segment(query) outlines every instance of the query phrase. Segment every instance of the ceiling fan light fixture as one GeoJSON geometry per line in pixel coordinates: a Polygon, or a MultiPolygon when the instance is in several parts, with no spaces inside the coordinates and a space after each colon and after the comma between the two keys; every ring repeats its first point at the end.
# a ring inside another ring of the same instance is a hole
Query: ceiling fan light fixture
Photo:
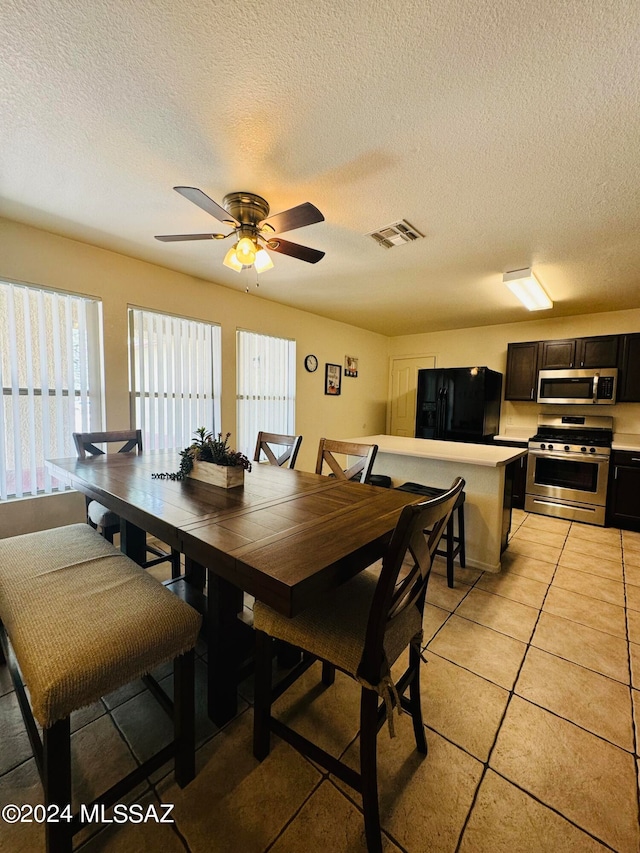
{"type": "Polygon", "coordinates": [[[530,311],[547,310],[553,307],[553,303],[542,287],[530,268],[508,272],[503,275],[503,282],[525,306],[530,311]]]}
{"type": "Polygon", "coordinates": [[[235,245],[229,249],[224,259],[223,264],[234,271],[241,272],[243,268],[243,264],[237,259],[236,252],[236,247],[235,245]]]}
{"type": "Polygon", "coordinates": [[[226,255],[222,263],[229,268],[239,272],[246,268],[255,267],[257,273],[272,269],[274,265],[266,248],[314,265],[325,256],[325,252],[280,238],[270,240],[268,235],[289,231],[324,221],[324,216],[312,203],[306,202],[267,218],[270,214],[270,206],[264,198],[249,192],[233,192],[224,196],[222,206],[196,187],[176,186],[175,190],[182,196],[219,221],[231,226],[231,232],[226,234],[209,233],[195,234],[160,235],[155,238],[163,242],[173,242],[212,239],[225,239],[233,235],[236,242],[226,255]]]}
{"type": "Polygon", "coordinates": [[[256,245],[250,237],[242,237],[235,246],[235,252],[237,260],[244,266],[249,266],[254,263],[256,256],[256,245]]]}
{"type": "Polygon", "coordinates": [[[273,268],[274,265],[267,251],[263,248],[259,248],[256,254],[254,265],[257,272],[261,273],[273,268]]]}

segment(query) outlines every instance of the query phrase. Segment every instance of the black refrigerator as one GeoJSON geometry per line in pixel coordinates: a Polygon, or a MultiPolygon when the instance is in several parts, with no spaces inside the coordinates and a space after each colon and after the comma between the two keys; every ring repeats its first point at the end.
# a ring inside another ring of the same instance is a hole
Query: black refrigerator
{"type": "Polygon", "coordinates": [[[425,369],[418,371],[416,428],[415,437],[422,438],[477,443],[489,443],[499,431],[502,374],[484,367],[425,369]]]}

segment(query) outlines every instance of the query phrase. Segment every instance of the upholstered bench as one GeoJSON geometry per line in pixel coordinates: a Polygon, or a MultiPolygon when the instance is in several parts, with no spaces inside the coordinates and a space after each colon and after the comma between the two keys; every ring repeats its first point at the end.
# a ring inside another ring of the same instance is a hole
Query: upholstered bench
{"type": "MultiPolygon", "coordinates": [[[[109,806],[173,756],[176,782],[183,788],[195,776],[194,693],[194,649],[202,617],[86,524],[74,525],[0,540],[0,663],[8,663],[43,785],[45,804],[63,808],[71,803],[70,713],[97,701],[102,696],[142,676],[174,717],[174,741],[94,801],[109,806]],[[174,703],[170,702],[147,673],[164,662],[174,661],[174,703]],[[44,730],[41,740],[34,718],[44,730]]],[[[72,850],[72,837],[81,827],[79,814],[71,820],[45,824],[47,850],[65,853],[72,850]]]]}

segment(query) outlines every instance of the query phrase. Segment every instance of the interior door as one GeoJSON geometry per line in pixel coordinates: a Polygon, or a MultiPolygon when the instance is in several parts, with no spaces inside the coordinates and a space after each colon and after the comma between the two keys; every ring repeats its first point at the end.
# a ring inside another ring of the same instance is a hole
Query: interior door
{"type": "Polygon", "coordinates": [[[414,437],[415,433],[417,378],[418,369],[435,368],[435,356],[422,356],[418,357],[392,357],[390,364],[390,387],[388,413],[389,412],[388,434],[401,436],[414,437]]]}

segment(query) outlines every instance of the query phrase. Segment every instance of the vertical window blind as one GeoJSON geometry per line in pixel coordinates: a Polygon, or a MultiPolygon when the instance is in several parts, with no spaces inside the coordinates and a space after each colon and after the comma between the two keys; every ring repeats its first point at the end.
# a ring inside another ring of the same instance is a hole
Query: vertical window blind
{"type": "Polygon", "coordinates": [[[64,488],[45,468],[44,459],[76,455],[71,433],[77,431],[100,430],[102,420],[101,371],[101,326],[100,303],[93,299],[0,280],[0,472],[0,499],[47,493],[64,488]]]}
{"type": "Polygon", "coordinates": [[[184,448],[192,442],[194,430],[202,426],[215,432],[220,422],[221,355],[220,326],[135,308],[129,308],[130,372],[131,422],[143,432],[143,446],[147,449],[184,448]]]}
{"type": "Polygon", "coordinates": [[[237,334],[237,449],[251,458],[255,449],[257,434],[260,430],[293,435],[295,430],[296,358],[296,341],[239,330],[237,334]]]}

